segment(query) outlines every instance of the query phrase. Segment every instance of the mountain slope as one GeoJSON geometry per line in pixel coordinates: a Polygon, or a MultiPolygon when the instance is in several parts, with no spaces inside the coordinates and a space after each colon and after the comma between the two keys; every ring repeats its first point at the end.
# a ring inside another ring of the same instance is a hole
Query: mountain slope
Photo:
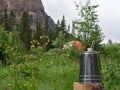
{"type": "Polygon", "coordinates": [[[2,12],[6,9],[4,8],[7,8],[8,13],[12,11],[14,11],[15,15],[16,21],[19,21],[21,16],[22,16],[22,13],[27,10],[28,10],[30,18],[31,29],[32,27],[33,29],[37,26],[34,25],[36,25],[36,21],[39,21],[43,26],[45,22],[46,14],[48,17],[49,30],[50,29],[55,29],[55,24],[53,20],[52,20],[50,16],[47,15],[45,11],[44,12],[44,7],[41,0],[0,0],[0,12],[2,12]]]}

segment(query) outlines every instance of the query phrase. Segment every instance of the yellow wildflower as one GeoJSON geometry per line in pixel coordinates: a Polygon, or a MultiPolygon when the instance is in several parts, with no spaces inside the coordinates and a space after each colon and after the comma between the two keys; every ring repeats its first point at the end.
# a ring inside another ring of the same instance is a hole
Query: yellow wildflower
{"type": "Polygon", "coordinates": [[[36,44],[39,45],[39,42],[36,44]]]}
{"type": "Polygon", "coordinates": [[[35,47],[34,45],[31,45],[31,49],[35,47]]]}
{"type": "Polygon", "coordinates": [[[10,85],[12,84],[7,84],[8,87],[12,86],[10,85]]]}
{"type": "Polygon", "coordinates": [[[28,85],[25,83],[24,86],[25,87],[28,85]]]}
{"type": "Polygon", "coordinates": [[[42,39],[42,36],[40,36],[40,39],[42,39]]]}
{"type": "Polygon", "coordinates": [[[53,64],[53,62],[50,62],[50,64],[53,64]]]}
{"type": "Polygon", "coordinates": [[[42,59],[39,60],[42,61],[42,59]]]}
{"type": "Polygon", "coordinates": [[[48,45],[48,43],[45,43],[45,45],[48,45]]]}

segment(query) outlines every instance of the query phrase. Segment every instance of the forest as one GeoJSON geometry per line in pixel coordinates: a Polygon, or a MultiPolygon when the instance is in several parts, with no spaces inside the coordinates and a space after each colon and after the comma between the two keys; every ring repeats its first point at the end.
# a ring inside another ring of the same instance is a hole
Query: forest
{"type": "Polygon", "coordinates": [[[80,16],[80,20],[74,20],[72,24],[72,30],[69,24],[67,27],[66,22],[64,14],[62,19],[57,21],[55,30],[50,30],[49,28],[47,15],[45,20],[45,24],[43,25],[39,22],[40,21],[36,22],[36,27],[34,31],[30,27],[29,15],[28,11],[24,11],[21,17],[19,22],[16,22],[15,19],[14,15],[14,11],[12,11],[8,14],[6,9],[1,15],[0,13],[0,90],[73,90],[73,83],[75,82],[79,82],[79,59],[78,57],[79,53],[85,51],[83,50],[77,50],[73,47],[71,47],[63,53],[62,52],[62,46],[68,42],[73,41],[76,39],[82,42],[87,48],[92,46],[91,45],[93,41],[94,43],[94,50],[99,51],[100,51],[101,72],[102,74],[102,81],[104,85],[104,89],[107,90],[120,90],[120,43],[115,43],[110,40],[107,43],[103,44],[104,37],[105,37],[103,32],[99,25],[99,21],[97,13],[95,9],[99,6],[97,5],[92,5],[89,3],[83,6],[81,10],[79,10],[80,16]]]}

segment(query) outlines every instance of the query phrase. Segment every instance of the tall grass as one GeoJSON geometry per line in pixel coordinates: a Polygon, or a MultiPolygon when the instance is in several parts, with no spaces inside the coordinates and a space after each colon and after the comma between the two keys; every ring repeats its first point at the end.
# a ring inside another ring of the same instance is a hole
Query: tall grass
{"type": "MultiPolygon", "coordinates": [[[[73,58],[67,57],[70,55],[64,56],[66,55],[61,55],[60,50],[56,49],[57,50],[52,50],[48,52],[43,52],[43,48],[39,47],[39,48],[34,49],[30,52],[29,53],[22,56],[22,58],[24,62],[18,63],[14,63],[8,66],[4,67],[3,68],[1,64],[0,71],[0,90],[73,90],[73,82],[79,82],[79,67],[78,58],[73,58]]],[[[107,66],[106,66],[104,58],[101,58],[102,71],[103,75],[103,82],[106,90],[118,90],[120,89],[119,78],[120,80],[119,74],[119,70],[116,69],[119,67],[118,63],[120,62],[113,62],[109,63],[109,69],[107,72],[107,66]]]]}

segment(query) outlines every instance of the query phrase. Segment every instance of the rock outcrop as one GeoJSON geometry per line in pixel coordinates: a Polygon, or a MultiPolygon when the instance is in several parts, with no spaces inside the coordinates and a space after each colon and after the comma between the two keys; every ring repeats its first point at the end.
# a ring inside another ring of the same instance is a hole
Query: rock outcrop
{"type": "Polygon", "coordinates": [[[8,12],[8,13],[12,11],[14,11],[15,15],[16,21],[19,21],[21,16],[23,13],[23,12],[27,10],[29,12],[30,20],[31,28],[33,28],[34,30],[36,23],[37,19],[43,26],[45,22],[46,15],[48,16],[48,20],[49,28],[51,29],[55,29],[55,24],[53,20],[52,21],[51,17],[46,14],[44,10],[44,7],[41,0],[0,0],[0,12],[3,12],[5,9],[6,8],[8,12]]]}

